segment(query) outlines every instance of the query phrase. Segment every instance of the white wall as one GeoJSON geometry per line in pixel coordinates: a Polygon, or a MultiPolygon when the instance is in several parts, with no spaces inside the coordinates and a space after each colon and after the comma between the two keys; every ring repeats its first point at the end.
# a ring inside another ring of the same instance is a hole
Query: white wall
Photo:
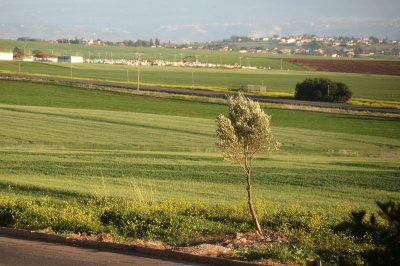
{"type": "Polygon", "coordinates": [[[74,63],[83,63],[83,57],[71,56],[71,62],[74,63]]]}
{"type": "Polygon", "coordinates": [[[13,60],[13,53],[0,53],[0,60],[13,60]]]}
{"type": "Polygon", "coordinates": [[[83,63],[83,57],[75,56],[59,56],[58,58],[58,62],[65,63],[83,63]]]}

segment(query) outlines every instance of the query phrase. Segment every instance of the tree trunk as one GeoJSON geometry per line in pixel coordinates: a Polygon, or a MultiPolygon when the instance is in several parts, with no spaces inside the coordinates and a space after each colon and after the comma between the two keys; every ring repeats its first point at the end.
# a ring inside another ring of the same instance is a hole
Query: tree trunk
{"type": "Polygon", "coordinates": [[[263,237],[263,233],[260,225],[257,218],[252,202],[251,188],[251,184],[250,180],[251,176],[251,172],[248,170],[246,174],[247,174],[247,180],[248,188],[247,186],[248,198],[248,203],[251,214],[252,215],[255,226],[260,236],[263,237]]]}

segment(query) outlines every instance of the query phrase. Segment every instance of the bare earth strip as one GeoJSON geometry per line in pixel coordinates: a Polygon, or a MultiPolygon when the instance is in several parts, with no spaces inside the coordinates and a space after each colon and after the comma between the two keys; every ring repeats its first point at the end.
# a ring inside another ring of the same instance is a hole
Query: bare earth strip
{"type": "MultiPolygon", "coordinates": [[[[359,106],[346,104],[325,102],[304,101],[291,99],[286,99],[262,96],[255,96],[249,95],[248,97],[256,100],[260,102],[265,102],[281,104],[297,105],[301,105],[325,108],[333,108],[347,110],[372,112],[391,113],[400,114],[400,109],[378,107],[364,106],[359,106]]],[[[42,80],[64,82],[79,84],[90,84],[98,86],[102,86],[120,88],[135,90],[137,89],[137,84],[132,84],[122,83],[101,81],[76,79],[53,77],[30,75],[24,75],[0,73],[0,78],[42,80]]],[[[201,90],[181,88],[173,88],[150,86],[140,86],[140,90],[144,91],[163,92],[167,93],[188,95],[220,98],[224,98],[229,94],[224,92],[218,92],[205,90],[201,90]]]]}
{"type": "Polygon", "coordinates": [[[285,61],[292,63],[298,64],[306,68],[318,71],[331,72],[355,73],[366,74],[392,75],[399,76],[400,74],[400,61],[377,61],[373,60],[369,61],[359,60],[339,60],[317,59],[282,59],[285,61]]]}

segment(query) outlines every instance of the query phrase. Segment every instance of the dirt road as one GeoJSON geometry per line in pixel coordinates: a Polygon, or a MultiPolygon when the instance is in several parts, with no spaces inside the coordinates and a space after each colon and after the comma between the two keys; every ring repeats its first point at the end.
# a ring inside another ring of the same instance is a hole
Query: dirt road
{"type": "Polygon", "coordinates": [[[25,240],[21,238],[13,237],[0,234],[0,265],[14,266],[19,265],[41,266],[50,265],[64,266],[77,265],[111,265],[115,266],[122,265],[158,265],[162,266],[183,265],[204,265],[184,261],[159,258],[131,252],[127,253],[85,248],[31,240],[25,240]]]}

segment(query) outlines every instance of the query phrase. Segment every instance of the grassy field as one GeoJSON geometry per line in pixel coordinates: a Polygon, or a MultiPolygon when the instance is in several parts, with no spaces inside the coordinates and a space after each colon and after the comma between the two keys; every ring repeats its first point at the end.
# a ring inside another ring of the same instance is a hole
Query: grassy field
{"type": "MultiPolygon", "coordinates": [[[[393,101],[400,101],[400,77],[396,76],[337,73],[307,71],[298,65],[283,61],[281,66],[280,58],[310,58],[327,59],[322,57],[313,57],[257,54],[245,54],[234,52],[183,50],[160,48],[121,47],[55,44],[36,42],[22,42],[10,40],[0,40],[0,49],[11,50],[15,47],[25,48],[27,53],[38,48],[48,54],[77,55],[87,58],[135,59],[138,52],[142,53],[141,58],[156,59],[163,59],[173,61],[178,61],[182,58],[188,56],[196,57],[202,62],[222,64],[232,64],[242,62],[243,66],[255,66],[270,67],[274,70],[211,69],[160,67],[141,67],[141,82],[150,84],[175,85],[192,88],[193,84],[198,87],[219,87],[229,89],[233,89],[250,84],[257,85],[265,84],[268,92],[278,92],[293,93],[296,83],[302,81],[306,78],[323,77],[346,83],[353,92],[353,97],[360,98],[393,101]]],[[[72,77],[88,78],[128,82],[137,82],[137,67],[132,66],[72,64],[72,77]]],[[[71,64],[54,64],[22,62],[14,62],[0,61],[0,70],[63,76],[71,76],[71,64]]],[[[385,60],[397,60],[397,58],[385,58],[385,60]]]]}
{"type": "MultiPolygon", "coordinates": [[[[37,230],[42,229],[64,235],[86,233],[91,237],[106,233],[116,241],[131,243],[135,240],[160,240],[167,244],[186,245],[211,236],[251,232],[254,228],[246,203],[245,177],[240,168],[223,161],[221,152],[216,147],[215,119],[219,113],[227,114],[227,106],[218,100],[159,94],[134,94],[46,82],[0,80],[0,226],[37,230]]],[[[272,117],[271,123],[274,136],[284,145],[269,157],[261,156],[255,161],[252,180],[256,209],[261,225],[272,240],[266,247],[236,246],[230,258],[245,260],[292,262],[304,264],[307,258],[321,259],[325,265],[367,265],[363,253],[389,244],[381,234],[360,234],[342,226],[350,222],[350,210],[367,209],[368,215],[377,210],[376,201],[400,200],[399,164],[400,150],[400,121],[398,117],[361,116],[264,108],[272,117]]],[[[193,69],[195,78],[205,86],[230,86],[259,80],[268,77],[279,91],[287,91],[298,79],[323,73],[298,71],[238,71],[193,69]]],[[[324,73],[331,77],[355,83],[356,93],[364,98],[398,100],[398,77],[324,73]]],[[[142,68],[144,80],[169,84],[191,84],[191,68],[142,68]]],[[[127,67],[73,65],[73,75],[124,81],[127,67]]],[[[70,76],[70,66],[22,62],[21,71],[70,76]]],[[[0,70],[18,71],[18,65],[1,61],[0,70]]],[[[382,232],[390,227],[378,216],[377,231],[382,232]]],[[[71,45],[71,50],[80,47],[71,45]]]]}
{"type": "MultiPolygon", "coordinates": [[[[329,78],[335,81],[340,81],[346,83],[353,92],[353,97],[360,98],[394,101],[400,101],[400,77],[396,76],[354,74],[301,71],[282,71],[278,70],[270,71],[266,70],[222,69],[205,69],[173,67],[141,67],[140,73],[140,79],[142,83],[166,85],[178,85],[189,88],[193,87],[192,74],[195,87],[201,86],[210,87],[218,87],[230,89],[234,89],[244,85],[252,84],[259,85],[264,84],[269,92],[288,92],[293,93],[297,82],[302,82],[305,78],[324,77],[329,78]]],[[[72,77],[79,78],[87,78],[127,82],[137,82],[137,67],[133,66],[103,65],[95,64],[72,64],[72,77]]],[[[19,65],[18,62],[14,62],[0,61],[0,70],[27,73],[33,73],[71,77],[71,64],[66,64],[41,63],[23,62],[19,65]]]]}
{"type": "MultiPolygon", "coordinates": [[[[196,50],[182,50],[162,48],[125,47],[103,46],[71,45],[65,44],[56,44],[36,42],[24,42],[9,40],[0,40],[0,49],[7,51],[11,51],[14,47],[25,48],[26,53],[29,54],[38,49],[50,55],[65,55],[82,56],[89,59],[136,59],[136,53],[141,53],[141,58],[154,60],[159,59],[170,61],[178,61],[188,56],[197,57],[199,61],[203,63],[222,64],[232,64],[241,62],[243,66],[249,66],[269,67],[280,70],[281,64],[280,60],[276,60],[276,57],[271,57],[264,54],[245,54],[237,52],[208,51],[196,50]]],[[[302,70],[301,66],[285,62],[282,62],[283,69],[302,70]]]]}
{"type": "MultiPolygon", "coordinates": [[[[109,92],[87,89],[65,85],[58,85],[39,82],[29,82],[6,80],[0,80],[0,102],[6,104],[27,105],[49,107],[76,108],[145,113],[160,114],[179,116],[211,119],[215,119],[219,113],[227,113],[227,108],[224,104],[197,102],[192,101],[190,97],[186,99],[168,99],[161,97],[150,97],[143,95],[131,95],[115,92],[109,92]]],[[[265,111],[272,116],[274,125],[282,127],[298,128],[331,132],[368,135],[371,136],[397,138],[400,136],[398,123],[390,123],[389,121],[398,121],[389,118],[385,118],[361,116],[355,116],[290,110],[274,109],[269,108],[265,111]]]]}
{"type": "MultiPolygon", "coordinates": [[[[197,57],[202,63],[227,64],[239,63],[241,58],[243,66],[247,65],[268,67],[269,66],[275,69],[280,69],[280,58],[300,58],[338,60],[400,60],[400,57],[376,55],[372,57],[364,58],[336,58],[319,56],[301,55],[288,55],[280,54],[276,55],[268,54],[255,54],[234,52],[212,51],[187,49],[187,50],[163,48],[124,47],[102,46],[73,45],[65,44],[57,44],[37,42],[25,42],[13,40],[0,40],[0,50],[6,51],[10,51],[16,47],[23,49],[23,47],[28,55],[37,49],[42,51],[50,55],[63,55],[82,56],[85,58],[132,59],[136,59],[136,53],[141,53],[143,58],[160,59],[172,61],[178,61],[183,57],[190,56],[197,57]]],[[[283,69],[300,70],[301,66],[290,64],[283,62],[283,69]]],[[[242,43],[244,47],[247,43],[242,43]]]]}
{"type": "MultiPolygon", "coordinates": [[[[55,199],[71,199],[78,195],[92,195],[100,192],[128,198],[141,197],[151,200],[184,199],[194,202],[198,200],[224,204],[245,199],[244,177],[240,169],[222,161],[222,157],[215,144],[215,116],[227,112],[224,105],[88,90],[41,83],[1,81],[0,86],[0,161],[0,185],[2,193],[16,193],[37,197],[48,195],[55,199]]],[[[287,206],[297,203],[308,208],[346,205],[373,208],[376,200],[400,199],[398,155],[400,150],[399,120],[395,119],[365,117],[285,110],[266,109],[266,113],[273,114],[272,123],[274,134],[283,144],[282,149],[268,158],[262,157],[256,161],[254,172],[255,193],[257,198],[269,202],[274,202],[287,206]]]]}
{"type": "MultiPolygon", "coordinates": [[[[89,195],[102,187],[102,177],[111,196],[127,196],[136,190],[131,183],[138,186],[147,199],[162,200],[184,198],[190,201],[201,200],[224,203],[244,199],[243,175],[238,168],[223,162],[214,145],[214,122],[207,119],[177,117],[149,114],[38,107],[28,107],[1,105],[2,160],[1,181],[4,192],[10,185],[23,192],[37,196],[48,194],[56,197],[73,196],[77,194],[89,195]]],[[[289,128],[274,128],[277,136],[284,144],[282,150],[272,157],[257,160],[254,171],[254,182],[256,186],[256,196],[265,200],[288,204],[298,203],[304,206],[315,207],[349,204],[356,207],[372,206],[375,200],[398,199],[400,188],[396,185],[398,171],[397,158],[380,158],[355,156],[361,154],[372,156],[389,156],[398,150],[399,142],[388,138],[341,134],[289,128]]]]}

